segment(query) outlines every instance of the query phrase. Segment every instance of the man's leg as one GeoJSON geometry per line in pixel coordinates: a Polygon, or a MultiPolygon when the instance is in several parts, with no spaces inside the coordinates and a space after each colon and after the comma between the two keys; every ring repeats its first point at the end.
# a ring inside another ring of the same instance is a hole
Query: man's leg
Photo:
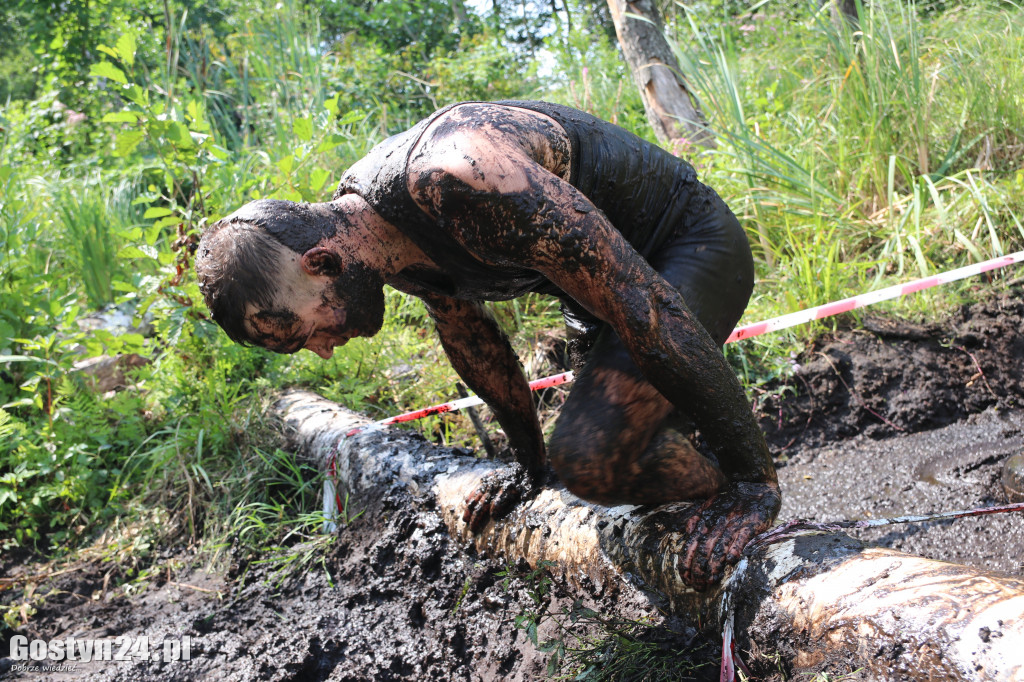
{"type": "Polygon", "coordinates": [[[584,499],[605,504],[654,504],[707,497],[718,491],[727,481],[718,468],[695,449],[686,436],[668,424],[674,407],[642,377],[615,334],[606,328],[591,352],[587,365],[579,372],[571,393],[563,407],[548,447],[550,461],[560,478],[573,493],[584,499]]]}
{"type": "MultiPolygon", "coordinates": [[[[640,373],[619,338],[607,325],[595,326],[564,310],[572,347],[588,352],[547,447],[551,463],[569,489],[584,499],[605,503],[653,504],[708,497],[721,490],[727,481],[717,466],[698,452],[677,425],[688,421],[640,373]]],[[[652,264],[682,295],[689,308],[720,346],[739,320],[753,286],[753,263],[746,237],[735,218],[716,195],[706,211],[679,238],[659,251],[652,264]]]]}

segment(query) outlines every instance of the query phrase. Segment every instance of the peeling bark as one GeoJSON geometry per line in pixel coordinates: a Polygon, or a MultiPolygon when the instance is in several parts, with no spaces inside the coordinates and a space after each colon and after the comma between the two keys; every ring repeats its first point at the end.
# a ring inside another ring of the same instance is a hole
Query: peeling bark
{"type": "Polygon", "coordinates": [[[652,0],[607,0],[619,42],[643,100],[647,117],[658,138],[664,142],[684,141],[709,148],[715,147],[713,136],[707,129],[707,124],[682,75],[676,58],[664,34],[664,26],[656,5],[652,0]]]}
{"type": "Polygon", "coordinates": [[[354,428],[369,426],[368,420],[306,391],[289,391],[273,406],[299,453],[326,468],[334,453],[336,479],[354,499],[370,497],[396,485],[405,487],[416,497],[437,506],[452,535],[483,554],[528,562],[554,561],[558,573],[570,584],[601,591],[626,580],[663,596],[676,612],[699,615],[707,626],[718,629],[732,616],[740,646],[781,651],[796,670],[868,670],[878,679],[1015,680],[1024,678],[1024,581],[971,568],[865,546],[842,534],[804,535],[754,550],[717,589],[699,594],[681,583],[676,563],[685,536],[673,531],[684,504],[654,508],[625,506],[609,508],[582,502],[561,488],[547,488],[501,521],[472,537],[461,519],[465,498],[498,463],[471,458],[431,444],[414,434],[374,426],[347,437],[354,428]]]}

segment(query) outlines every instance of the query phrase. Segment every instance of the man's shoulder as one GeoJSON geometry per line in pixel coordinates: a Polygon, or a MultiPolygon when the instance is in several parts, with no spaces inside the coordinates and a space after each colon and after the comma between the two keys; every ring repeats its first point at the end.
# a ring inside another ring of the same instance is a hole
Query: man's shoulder
{"type": "Polygon", "coordinates": [[[336,199],[345,194],[355,193],[365,197],[380,190],[382,184],[387,184],[389,179],[397,180],[396,174],[404,172],[409,150],[417,136],[414,128],[389,137],[376,145],[364,156],[347,169],[342,176],[333,198],[336,199]]]}

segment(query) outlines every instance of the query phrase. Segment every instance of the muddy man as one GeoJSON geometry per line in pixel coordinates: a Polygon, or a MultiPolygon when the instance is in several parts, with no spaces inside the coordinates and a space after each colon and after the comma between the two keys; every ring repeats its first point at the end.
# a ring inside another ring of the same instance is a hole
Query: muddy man
{"type": "Polygon", "coordinates": [[[780,509],[780,494],[770,454],[738,381],[720,349],[747,304],[755,276],[749,244],[735,217],[715,192],[698,181],[693,167],[617,126],[558,104],[510,101],[451,105],[377,146],[345,174],[331,202],[310,204],[268,200],[254,201],[208,229],[200,242],[196,268],[213,318],[232,339],[288,354],[306,348],[327,359],[352,337],[375,335],[383,325],[385,284],[424,300],[454,370],[489,405],[504,430],[517,463],[485,480],[468,500],[464,517],[475,533],[534,491],[540,484],[546,449],[528,385],[515,353],[482,302],[511,299],[532,291],[559,297],[578,375],[546,448],[551,466],[571,492],[594,503],[652,505],[687,500],[705,500],[689,510],[684,530],[691,535],[681,561],[686,581],[698,587],[718,580],[752,536],[767,529],[780,509]],[[717,460],[712,462],[692,446],[686,425],[696,425],[717,460]]]}

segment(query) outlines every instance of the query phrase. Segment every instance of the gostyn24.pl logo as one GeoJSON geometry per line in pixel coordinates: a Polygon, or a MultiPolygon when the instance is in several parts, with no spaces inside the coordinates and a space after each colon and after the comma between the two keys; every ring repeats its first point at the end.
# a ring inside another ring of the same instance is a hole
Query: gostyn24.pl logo
{"type": "Polygon", "coordinates": [[[66,638],[53,640],[29,639],[22,635],[14,635],[10,641],[10,660],[17,662],[28,661],[47,664],[69,662],[151,660],[174,661],[191,661],[192,643],[190,635],[179,639],[164,639],[157,645],[151,646],[149,636],[119,636],[113,639],[66,638]]]}

